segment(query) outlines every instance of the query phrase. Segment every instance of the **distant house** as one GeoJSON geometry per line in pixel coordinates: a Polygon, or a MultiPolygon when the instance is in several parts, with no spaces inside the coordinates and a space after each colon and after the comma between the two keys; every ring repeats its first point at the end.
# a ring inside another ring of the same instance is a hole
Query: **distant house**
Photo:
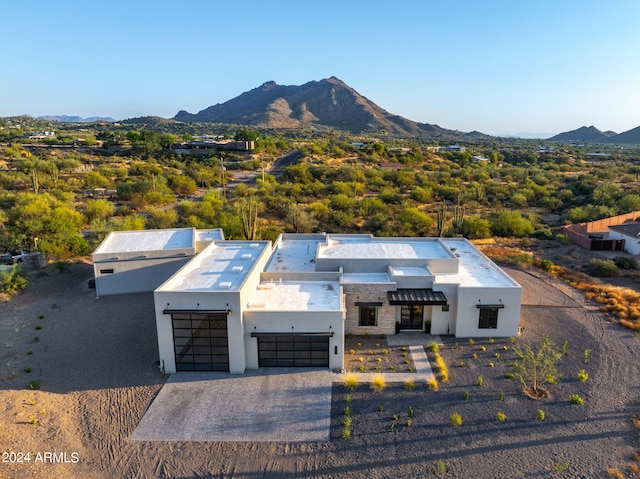
{"type": "Polygon", "coordinates": [[[344,334],[393,335],[400,331],[469,337],[508,337],[518,335],[522,287],[464,238],[377,238],[370,235],[328,234],[283,234],[273,244],[269,241],[234,241],[221,239],[221,232],[187,229],[112,232],[93,254],[97,294],[101,295],[153,290],[160,361],[164,372],[217,370],[238,373],[263,367],[305,367],[344,368],[344,334]]]}
{"type": "Polygon", "coordinates": [[[466,152],[466,147],[457,145],[450,145],[443,148],[444,151],[453,152],[457,152],[461,153],[466,152]]]}
{"type": "Polygon", "coordinates": [[[487,158],[482,156],[476,155],[477,156],[473,156],[471,160],[476,163],[487,163],[491,161],[487,158]]]}
{"type": "Polygon", "coordinates": [[[172,145],[172,149],[175,153],[182,154],[205,154],[214,151],[252,151],[255,147],[255,141],[245,141],[223,140],[219,141],[205,140],[200,141],[192,141],[180,143],[172,145]]]}
{"type": "Polygon", "coordinates": [[[640,255],[640,222],[630,222],[624,224],[609,226],[609,234],[608,236],[610,240],[619,241],[624,241],[624,251],[634,255],[640,255]]]}
{"type": "Polygon", "coordinates": [[[402,165],[398,163],[384,162],[383,161],[380,165],[381,169],[397,171],[401,169],[402,165]]]}
{"type": "Polygon", "coordinates": [[[32,131],[34,132],[29,132],[24,135],[29,139],[36,140],[40,140],[53,138],[56,136],[54,131],[32,131]]]}
{"type": "Polygon", "coordinates": [[[622,232],[630,233],[634,230],[618,227],[628,224],[634,224],[640,216],[640,211],[635,211],[630,213],[585,223],[581,223],[568,225],[563,228],[564,233],[576,244],[588,250],[625,251],[631,252],[636,247],[627,247],[625,242],[633,237],[628,234],[623,236],[622,232]]]}

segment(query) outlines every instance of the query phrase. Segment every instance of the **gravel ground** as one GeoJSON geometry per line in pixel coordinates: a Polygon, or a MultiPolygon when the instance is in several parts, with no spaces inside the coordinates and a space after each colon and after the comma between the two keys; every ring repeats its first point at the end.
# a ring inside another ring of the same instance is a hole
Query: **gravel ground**
{"type": "Polygon", "coordinates": [[[0,307],[1,366],[0,373],[0,443],[4,451],[36,453],[50,451],[78,453],[78,463],[0,463],[0,478],[18,477],[121,478],[318,478],[455,477],[460,478],[609,477],[605,469],[615,466],[632,477],[626,468],[638,450],[637,433],[631,420],[638,411],[638,336],[608,321],[591,305],[581,303],[580,294],[559,283],[517,270],[509,271],[524,287],[522,318],[523,334],[514,343],[535,342],[546,333],[559,345],[568,340],[570,349],[559,365],[564,377],[550,389],[554,398],[539,403],[522,395],[517,381],[504,378],[514,354],[509,340],[468,342],[449,338],[441,348],[452,378],[435,393],[422,384],[407,392],[397,383],[376,394],[363,383],[353,392],[349,404],[342,384],[333,384],[331,441],[325,442],[141,442],[128,439],[164,382],[156,366],[157,352],[152,294],[96,298],[86,286],[92,267],[77,262],[68,271],[35,273],[27,290],[0,307]],[[347,405],[352,409],[352,438],[342,440],[344,409],[347,405]],[[458,411],[465,423],[460,427],[451,426],[449,416],[458,411]],[[586,400],[582,407],[568,403],[569,394],[578,394],[586,400]],[[588,371],[589,380],[583,384],[574,378],[580,368],[588,371]],[[25,385],[33,379],[42,379],[40,390],[28,390],[25,385]],[[583,362],[585,348],[593,351],[588,364],[583,362]],[[495,419],[498,410],[508,415],[503,423],[495,419]],[[545,410],[545,421],[537,421],[537,409],[545,410]],[[479,374],[483,376],[483,387],[476,385],[479,374]]]}

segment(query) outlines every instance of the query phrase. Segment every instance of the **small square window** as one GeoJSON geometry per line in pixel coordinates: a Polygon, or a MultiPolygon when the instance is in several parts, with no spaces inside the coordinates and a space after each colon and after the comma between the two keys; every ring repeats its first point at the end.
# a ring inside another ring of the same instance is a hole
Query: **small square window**
{"type": "Polygon", "coordinates": [[[450,310],[450,306],[447,304],[443,305],[442,306],[442,311],[445,312],[449,312],[450,310]]]}
{"type": "Polygon", "coordinates": [[[479,320],[478,329],[497,329],[498,312],[498,308],[494,307],[490,308],[479,308],[479,320]]]}
{"type": "Polygon", "coordinates": [[[377,326],[378,307],[369,305],[359,305],[359,326],[377,326]]]}

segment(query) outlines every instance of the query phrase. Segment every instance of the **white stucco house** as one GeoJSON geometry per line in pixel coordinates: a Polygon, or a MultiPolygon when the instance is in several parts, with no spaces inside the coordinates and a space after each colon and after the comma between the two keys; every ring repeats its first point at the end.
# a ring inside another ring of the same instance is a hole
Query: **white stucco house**
{"type": "Polygon", "coordinates": [[[628,222],[621,224],[608,226],[608,239],[621,241],[626,252],[633,255],[640,255],[640,222],[628,222]]]}
{"type": "Polygon", "coordinates": [[[201,231],[187,228],[138,232],[113,232],[94,252],[97,295],[153,290],[161,367],[167,372],[217,370],[243,373],[246,369],[285,366],[343,368],[345,334],[395,334],[401,330],[461,337],[510,337],[518,334],[522,287],[465,239],[419,238],[377,238],[370,235],[316,234],[282,234],[273,245],[268,241],[229,241],[217,230],[201,231]],[[143,279],[147,272],[154,277],[143,279]]]}

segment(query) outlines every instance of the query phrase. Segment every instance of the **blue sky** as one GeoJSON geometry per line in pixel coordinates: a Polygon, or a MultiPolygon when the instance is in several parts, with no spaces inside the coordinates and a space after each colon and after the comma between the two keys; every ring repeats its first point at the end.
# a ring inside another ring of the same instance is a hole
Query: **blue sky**
{"type": "Polygon", "coordinates": [[[33,0],[27,3],[4,1],[0,13],[0,115],[50,115],[109,116],[119,119],[148,115],[173,117],[181,108],[193,113],[217,103],[222,103],[269,80],[288,86],[336,76],[384,109],[413,120],[465,131],[476,130],[491,134],[552,134],[586,125],[621,132],[640,126],[640,2],[636,0],[463,0],[333,1],[253,1],[234,2],[185,0],[169,2],[161,0],[51,1],[33,0]]]}

